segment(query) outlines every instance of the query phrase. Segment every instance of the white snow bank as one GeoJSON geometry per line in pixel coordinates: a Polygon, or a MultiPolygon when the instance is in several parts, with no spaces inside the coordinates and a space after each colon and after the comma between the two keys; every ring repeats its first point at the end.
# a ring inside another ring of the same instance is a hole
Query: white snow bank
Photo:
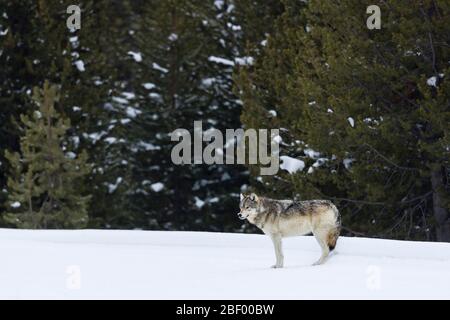
{"type": "Polygon", "coordinates": [[[285,269],[269,269],[274,262],[274,255],[272,245],[268,237],[260,235],[180,232],[110,231],[21,231],[0,229],[0,252],[2,259],[0,266],[0,298],[79,299],[296,299],[332,298],[343,299],[390,299],[403,298],[426,299],[450,299],[450,244],[382,240],[359,238],[340,238],[336,251],[326,264],[314,267],[310,265],[320,256],[319,246],[311,236],[285,239],[285,269]]]}
{"type": "Polygon", "coordinates": [[[139,52],[137,52],[129,51],[128,54],[129,55],[137,62],[142,62],[143,58],[141,53],[139,52]]]}
{"type": "Polygon", "coordinates": [[[429,77],[431,78],[427,79],[427,85],[430,86],[436,87],[437,82],[437,78],[436,76],[432,76],[434,77],[429,77]]]}
{"type": "Polygon", "coordinates": [[[160,182],[156,182],[158,183],[155,183],[150,186],[153,191],[156,192],[161,192],[164,188],[164,184],[160,182]]]}
{"type": "Polygon", "coordinates": [[[151,83],[146,83],[142,84],[145,89],[150,90],[155,88],[156,86],[155,84],[151,83]]]}
{"type": "Polygon", "coordinates": [[[304,161],[287,156],[281,156],[280,159],[281,161],[280,168],[287,171],[291,174],[293,174],[297,172],[297,171],[301,171],[305,168],[305,164],[304,161]]]}
{"type": "Polygon", "coordinates": [[[313,150],[314,149],[306,148],[308,149],[304,149],[304,154],[310,158],[313,159],[319,158],[321,154],[319,154],[321,153],[313,150]]]}
{"type": "Polygon", "coordinates": [[[351,127],[355,127],[355,120],[351,117],[350,117],[347,119],[349,123],[351,126],[351,127]]]}
{"type": "Polygon", "coordinates": [[[135,108],[131,107],[127,107],[126,109],[126,113],[128,117],[132,118],[136,118],[138,115],[142,114],[142,111],[139,110],[135,108]]]}
{"type": "Polygon", "coordinates": [[[232,61],[224,58],[213,56],[211,56],[207,59],[212,62],[229,66],[233,66],[236,64],[232,61]]]}
{"type": "Polygon", "coordinates": [[[17,202],[13,202],[10,206],[11,208],[16,209],[21,207],[21,203],[16,201],[17,202]]]}
{"type": "Polygon", "coordinates": [[[82,60],[78,60],[74,62],[75,65],[80,72],[85,72],[85,65],[83,61],[82,60]]]}

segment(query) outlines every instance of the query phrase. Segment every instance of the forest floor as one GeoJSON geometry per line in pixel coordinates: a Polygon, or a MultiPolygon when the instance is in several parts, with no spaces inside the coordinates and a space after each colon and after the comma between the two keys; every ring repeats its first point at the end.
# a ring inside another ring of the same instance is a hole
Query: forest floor
{"type": "Polygon", "coordinates": [[[260,235],[189,232],[121,231],[24,231],[0,229],[0,299],[225,299],[426,299],[450,299],[450,244],[401,241],[359,238],[340,238],[336,250],[325,265],[311,266],[320,256],[319,246],[311,236],[288,238],[284,241],[285,253],[285,269],[270,269],[275,260],[272,245],[268,237],[260,235]]]}

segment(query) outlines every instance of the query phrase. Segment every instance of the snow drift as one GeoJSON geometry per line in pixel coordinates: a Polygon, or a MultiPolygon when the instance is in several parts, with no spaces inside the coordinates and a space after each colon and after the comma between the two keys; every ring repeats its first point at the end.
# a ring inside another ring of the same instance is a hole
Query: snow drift
{"type": "Polygon", "coordinates": [[[184,232],[104,231],[34,231],[0,230],[0,298],[7,299],[35,298],[40,299],[334,299],[398,299],[450,299],[450,244],[383,240],[359,238],[340,238],[336,251],[324,266],[310,266],[320,255],[320,248],[312,237],[298,237],[285,240],[285,269],[269,269],[274,262],[274,254],[271,242],[266,236],[256,235],[184,232]]]}

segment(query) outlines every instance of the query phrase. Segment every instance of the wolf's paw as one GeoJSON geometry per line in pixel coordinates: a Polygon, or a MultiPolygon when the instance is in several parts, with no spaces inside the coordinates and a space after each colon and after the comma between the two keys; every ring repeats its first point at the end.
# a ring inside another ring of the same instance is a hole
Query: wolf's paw
{"type": "Polygon", "coordinates": [[[317,266],[322,265],[325,261],[325,259],[319,259],[319,260],[312,264],[312,266],[317,266]]]}
{"type": "Polygon", "coordinates": [[[271,266],[271,268],[275,269],[279,268],[283,268],[283,265],[276,265],[278,264],[271,266]]]}

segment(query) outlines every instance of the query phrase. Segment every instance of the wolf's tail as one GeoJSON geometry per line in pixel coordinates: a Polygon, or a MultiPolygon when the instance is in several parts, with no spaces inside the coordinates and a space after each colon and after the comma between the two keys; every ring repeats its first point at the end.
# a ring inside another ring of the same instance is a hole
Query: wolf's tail
{"type": "Polygon", "coordinates": [[[339,212],[336,206],[332,205],[332,209],[335,214],[335,219],[336,217],[335,223],[335,227],[329,231],[327,239],[327,244],[331,252],[335,249],[337,241],[339,237],[341,228],[341,217],[339,212]]]}

